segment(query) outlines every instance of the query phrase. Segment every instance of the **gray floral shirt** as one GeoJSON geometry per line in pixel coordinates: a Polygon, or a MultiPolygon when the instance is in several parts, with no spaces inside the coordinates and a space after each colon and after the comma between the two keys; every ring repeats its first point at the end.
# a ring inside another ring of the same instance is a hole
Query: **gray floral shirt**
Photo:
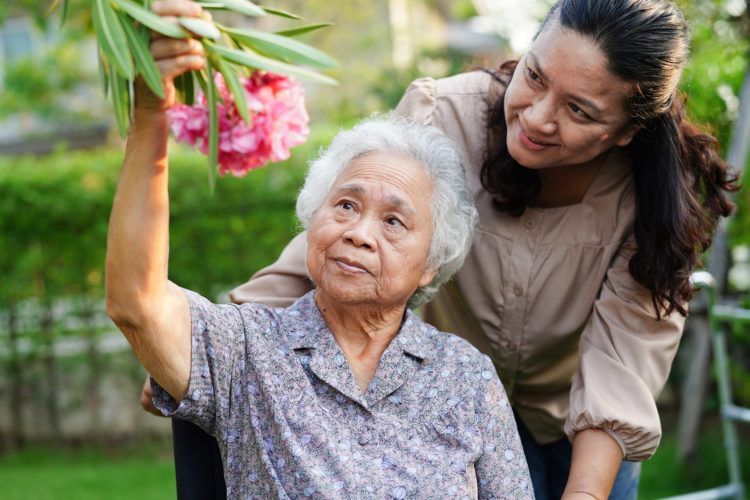
{"type": "Polygon", "coordinates": [[[386,349],[367,392],[362,394],[345,357],[319,311],[311,291],[286,310],[256,304],[216,305],[188,290],[192,328],[192,363],[189,390],[179,405],[154,382],[154,402],[164,413],[193,421],[217,438],[223,458],[228,497],[241,499],[294,498],[398,499],[413,498],[534,498],[529,475],[510,405],[491,361],[463,339],[434,329],[408,310],[399,333],[386,349]]]}

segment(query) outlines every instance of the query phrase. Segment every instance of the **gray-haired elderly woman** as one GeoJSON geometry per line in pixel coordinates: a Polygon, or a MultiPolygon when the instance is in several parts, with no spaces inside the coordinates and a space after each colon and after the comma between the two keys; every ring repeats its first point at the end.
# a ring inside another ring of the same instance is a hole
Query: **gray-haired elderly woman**
{"type": "Polygon", "coordinates": [[[317,287],[286,310],[257,304],[217,305],[168,281],[167,109],[173,101],[171,78],[193,64],[184,58],[162,67],[168,98],[158,99],[142,84],[137,85],[136,107],[111,216],[106,265],[107,309],[154,380],[154,403],[168,414],[191,420],[216,437],[222,453],[228,498],[445,498],[532,498],[526,463],[507,398],[490,360],[463,340],[425,324],[407,306],[421,303],[461,265],[471,241],[476,214],[457,151],[438,130],[405,121],[373,119],[340,134],[311,166],[296,209],[308,233],[308,270],[317,287]]]}

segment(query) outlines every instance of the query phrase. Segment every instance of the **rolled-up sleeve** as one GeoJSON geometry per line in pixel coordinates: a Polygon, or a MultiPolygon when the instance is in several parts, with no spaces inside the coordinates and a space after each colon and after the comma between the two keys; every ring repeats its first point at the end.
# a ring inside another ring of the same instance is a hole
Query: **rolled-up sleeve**
{"type": "Polygon", "coordinates": [[[632,236],[621,248],[607,273],[600,295],[595,303],[591,317],[582,334],[579,346],[579,366],[571,389],[569,417],[565,424],[565,432],[571,440],[577,432],[591,428],[603,429],[618,442],[626,460],[642,461],[651,457],[658,446],[661,436],[661,427],[655,400],[665,383],[682,334],[685,319],[676,312],[660,320],[656,319],[650,292],[632,278],[628,270],[628,262],[636,250],[632,236]]]}

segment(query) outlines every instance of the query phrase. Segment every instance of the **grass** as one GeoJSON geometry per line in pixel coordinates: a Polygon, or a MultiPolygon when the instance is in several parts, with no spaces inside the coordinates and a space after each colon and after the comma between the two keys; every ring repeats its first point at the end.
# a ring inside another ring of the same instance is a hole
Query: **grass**
{"type": "MultiPolygon", "coordinates": [[[[673,432],[665,435],[659,448],[653,458],[643,464],[638,498],[645,500],[661,498],[720,486],[729,483],[725,452],[723,446],[723,439],[718,419],[712,419],[704,425],[699,440],[695,456],[692,460],[682,462],[677,453],[677,441],[673,432]]],[[[746,489],[750,488],[750,426],[738,424],[736,425],[740,448],[742,475],[746,489]]]]}
{"type": "Polygon", "coordinates": [[[2,492],[0,496],[5,500],[27,499],[46,500],[98,500],[104,498],[111,500],[130,500],[136,498],[140,500],[167,500],[176,498],[175,482],[171,448],[165,449],[164,445],[151,445],[135,449],[121,449],[104,451],[95,448],[69,449],[29,447],[0,459],[0,481],[2,492]]]}

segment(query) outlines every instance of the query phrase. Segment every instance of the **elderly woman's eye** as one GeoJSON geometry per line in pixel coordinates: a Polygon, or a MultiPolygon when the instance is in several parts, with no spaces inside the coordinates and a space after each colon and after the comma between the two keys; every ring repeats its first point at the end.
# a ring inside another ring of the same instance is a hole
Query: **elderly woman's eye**
{"type": "Polygon", "coordinates": [[[353,210],[353,205],[351,202],[344,200],[339,203],[339,206],[345,210],[353,210]]]}
{"type": "Polygon", "coordinates": [[[389,217],[385,220],[388,225],[395,226],[403,225],[399,219],[395,217],[389,217]]]}

